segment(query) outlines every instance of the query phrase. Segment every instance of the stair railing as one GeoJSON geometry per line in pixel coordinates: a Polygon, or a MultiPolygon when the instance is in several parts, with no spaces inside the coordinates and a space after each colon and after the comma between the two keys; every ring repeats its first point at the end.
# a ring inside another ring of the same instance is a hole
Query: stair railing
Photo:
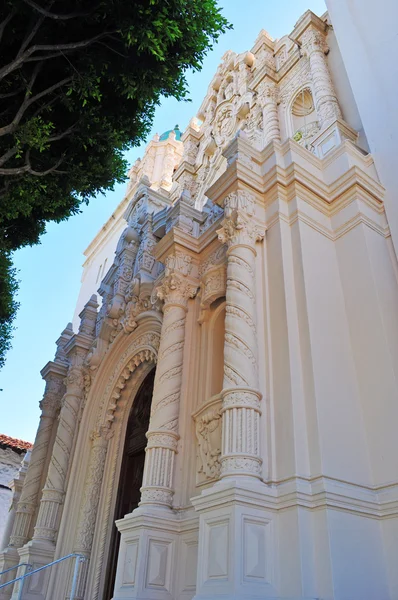
{"type": "Polygon", "coordinates": [[[48,564],[33,570],[29,569],[33,566],[28,563],[22,563],[3,572],[4,573],[10,570],[26,565],[25,573],[21,576],[0,585],[0,589],[17,582],[21,582],[19,586],[17,600],[21,600],[23,587],[26,578],[63,561],[75,557],[75,562],[71,590],[69,600],[74,600],[77,588],[79,569],[80,563],[83,563],[86,559],[86,557],[77,553],[71,553],[48,564]]]}
{"type": "Polygon", "coordinates": [[[29,566],[29,567],[33,566],[29,563],[20,563],[18,564],[13,566],[1,572],[0,571],[0,576],[10,571],[15,570],[22,566],[29,566]]]}

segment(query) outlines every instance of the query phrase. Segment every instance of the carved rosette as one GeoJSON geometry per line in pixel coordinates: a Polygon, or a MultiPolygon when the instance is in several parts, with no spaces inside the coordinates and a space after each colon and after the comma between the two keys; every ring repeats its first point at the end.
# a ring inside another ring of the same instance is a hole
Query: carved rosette
{"type": "Polygon", "coordinates": [[[239,191],[228,196],[225,201],[225,217],[222,228],[218,232],[220,240],[228,244],[228,249],[224,359],[223,408],[223,435],[221,465],[221,477],[240,474],[261,477],[261,460],[259,456],[259,401],[262,395],[257,391],[258,383],[257,360],[257,345],[255,319],[255,261],[256,253],[255,244],[263,238],[264,234],[254,222],[254,197],[246,191],[239,191]]]}
{"type": "Polygon", "coordinates": [[[303,34],[301,41],[304,52],[309,58],[311,71],[316,109],[321,127],[324,128],[337,118],[341,118],[341,112],[329,71],[325,56],[327,49],[326,41],[322,33],[316,30],[309,28],[303,34]]]}
{"type": "Polygon", "coordinates": [[[61,399],[65,390],[62,374],[50,373],[46,379],[46,386],[44,396],[40,403],[41,413],[40,420],[30,461],[17,507],[17,509],[9,544],[10,547],[21,548],[28,540],[32,523],[32,519],[36,509],[42,476],[44,467],[48,453],[48,448],[51,437],[55,419],[61,404],[61,399]]]}
{"type": "Polygon", "coordinates": [[[192,270],[191,257],[183,255],[175,255],[167,258],[165,276],[162,283],[157,289],[158,297],[164,301],[164,314],[155,380],[149,429],[141,500],[141,504],[151,504],[171,506],[173,491],[172,484],[174,456],[177,451],[179,410],[182,376],[186,313],[189,299],[194,297],[198,286],[187,277],[192,270]]]}
{"type": "Polygon", "coordinates": [[[277,102],[277,88],[275,84],[271,82],[265,82],[259,85],[259,101],[263,109],[263,142],[265,146],[273,140],[280,141],[280,129],[277,102]]]}

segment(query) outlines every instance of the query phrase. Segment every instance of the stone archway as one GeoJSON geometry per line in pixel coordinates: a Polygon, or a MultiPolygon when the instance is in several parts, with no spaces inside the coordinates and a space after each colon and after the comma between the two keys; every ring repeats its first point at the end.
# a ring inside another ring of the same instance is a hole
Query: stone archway
{"type": "Polygon", "coordinates": [[[142,485],[145,455],[145,450],[147,442],[146,435],[149,426],[150,412],[153,390],[155,369],[152,369],[145,378],[134,398],[129,417],[124,442],[123,456],[119,476],[116,504],[112,521],[112,531],[110,537],[105,580],[102,600],[111,600],[113,593],[120,539],[120,534],[114,523],[137,508],[140,498],[140,489],[142,485]]]}
{"type": "MultiPolygon", "coordinates": [[[[64,555],[74,551],[87,556],[79,577],[77,597],[97,600],[102,597],[104,586],[104,576],[112,521],[116,498],[114,491],[117,484],[121,465],[119,459],[122,453],[128,417],[134,399],[143,381],[156,364],[160,338],[161,315],[151,314],[141,322],[138,328],[129,335],[120,335],[115,341],[99,367],[89,393],[82,418],[72,468],[75,485],[69,491],[60,527],[58,554],[64,555]],[[78,513],[77,525],[71,531],[70,524],[78,513]]],[[[49,597],[66,597],[71,584],[71,568],[66,568],[56,574],[51,574],[48,589],[49,597]]]]}
{"type": "Polygon", "coordinates": [[[117,497],[117,487],[121,465],[121,458],[129,413],[140,387],[156,363],[160,337],[159,332],[152,330],[139,334],[138,330],[125,351],[118,353],[116,366],[112,371],[97,409],[97,423],[109,430],[110,434],[106,459],[102,470],[103,478],[101,490],[101,498],[96,517],[96,525],[92,543],[91,562],[85,589],[84,597],[93,600],[102,599],[105,583],[105,566],[108,560],[111,536],[114,522],[113,518],[117,497]]]}

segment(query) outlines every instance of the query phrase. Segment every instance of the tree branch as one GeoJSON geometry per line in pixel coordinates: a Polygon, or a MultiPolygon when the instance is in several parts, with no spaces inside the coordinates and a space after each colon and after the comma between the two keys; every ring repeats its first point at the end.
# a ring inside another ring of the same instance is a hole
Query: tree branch
{"type": "Polygon", "coordinates": [[[27,108],[30,102],[29,97],[31,93],[32,88],[43,63],[38,63],[35,67],[33,71],[25,93],[24,99],[13,120],[11,123],[1,128],[0,129],[0,136],[5,135],[11,133],[15,130],[27,108]]]}
{"type": "Polygon", "coordinates": [[[78,123],[75,123],[75,124],[67,129],[63,132],[59,134],[51,136],[47,139],[46,143],[50,143],[61,140],[62,139],[66,137],[71,133],[73,132],[76,127],[78,123]]]}
{"type": "Polygon", "coordinates": [[[25,98],[17,113],[12,122],[5,126],[0,129],[0,137],[11,134],[15,131],[23,116],[26,111],[32,104],[36,102],[41,98],[47,95],[66,84],[72,81],[73,77],[68,77],[53,85],[32,97],[33,98],[27,99],[29,96],[29,91],[26,92],[25,98]]]}
{"type": "Polygon", "coordinates": [[[37,171],[33,169],[30,160],[30,150],[28,150],[26,154],[25,161],[25,165],[20,167],[10,168],[0,168],[0,175],[17,176],[24,174],[31,174],[35,176],[40,177],[48,175],[55,172],[59,173],[66,173],[57,170],[64,160],[65,156],[63,154],[61,157],[53,166],[48,169],[44,171],[37,171]]]}
{"type": "Polygon", "coordinates": [[[17,56],[18,58],[23,53],[36,34],[38,30],[43,22],[45,17],[41,16],[36,22],[31,31],[25,38],[21,46],[17,56]]]}
{"type": "MultiPolygon", "coordinates": [[[[29,48],[21,55],[16,57],[12,62],[0,69],[0,79],[5,77],[18,68],[29,58],[36,52],[71,51],[86,47],[114,32],[104,32],[92,38],[83,41],[66,44],[40,45],[34,45],[29,48]]],[[[42,60],[46,57],[40,57],[42,60]]]]}
{"type": "Polygon", "coordinates": [[[16,9],[14,8],[13,8],[4,20],[1,22],[0,27],[0,41],[1,41],[4,31],[7,25],[16,13],[16,9]]]}
{"type": "Polygon", "coordinates": [[[91,13],[71,13],[63,15],[56,14],[51,12],[47,9],[43,8],[32,0],[24,0],[24,2],[33,8],[45,17],[57,20],[66,20],[74,18],[86,16],[91,13]]]}
{"type": "Polygon", "coordinates": [[[48,175],[55,172],[60,173],[65,173],[67,172],[62,172],[57,170],[64,160],[64,156],[62,156],[57,162],[55,165],[48,169],[44,171],[38,172],[40,171],[36,171],[31,168],[30,168],[28,172],[33,175],[40,177],[48,175]]]}
{"type": "Polygon", "coordinates": [[[12,92],[1,94],[0,95],[0,100],[12,97],[17,95],[23,92],[24,91],[24,87],[19,87],[18,89],[12,92]]]}
{"type": "Polygon", "coordinates": [[[17,153],[19,147],[15,146],[14,147],[10,149],[6,152],[0,158],[0,166],[2,166],[4,164],[17,153]]]}

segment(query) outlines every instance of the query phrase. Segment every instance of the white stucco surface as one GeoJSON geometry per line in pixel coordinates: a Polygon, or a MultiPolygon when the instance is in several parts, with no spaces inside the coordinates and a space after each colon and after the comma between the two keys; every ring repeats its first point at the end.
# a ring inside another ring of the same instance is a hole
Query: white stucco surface
{"type": "Polygon", "coordinates": [[[21,465],[22,456],[18,453],[9,448],[6,449],[0,448],[0,542],[1,542],[5,528],[12,496],[12,492],[9,486],[12,479],[16,476],[21,465]]]}
{"type": "Polygon", "coordinates": [[[398,171],[397,167],[398,147],[398,113],[397,108],[398,86],[398,2],[394,0],[325,0],[343,60],[371,151],[382,183],[386,189],[385,206],[396,251],[398,247],[398,171]]]}

